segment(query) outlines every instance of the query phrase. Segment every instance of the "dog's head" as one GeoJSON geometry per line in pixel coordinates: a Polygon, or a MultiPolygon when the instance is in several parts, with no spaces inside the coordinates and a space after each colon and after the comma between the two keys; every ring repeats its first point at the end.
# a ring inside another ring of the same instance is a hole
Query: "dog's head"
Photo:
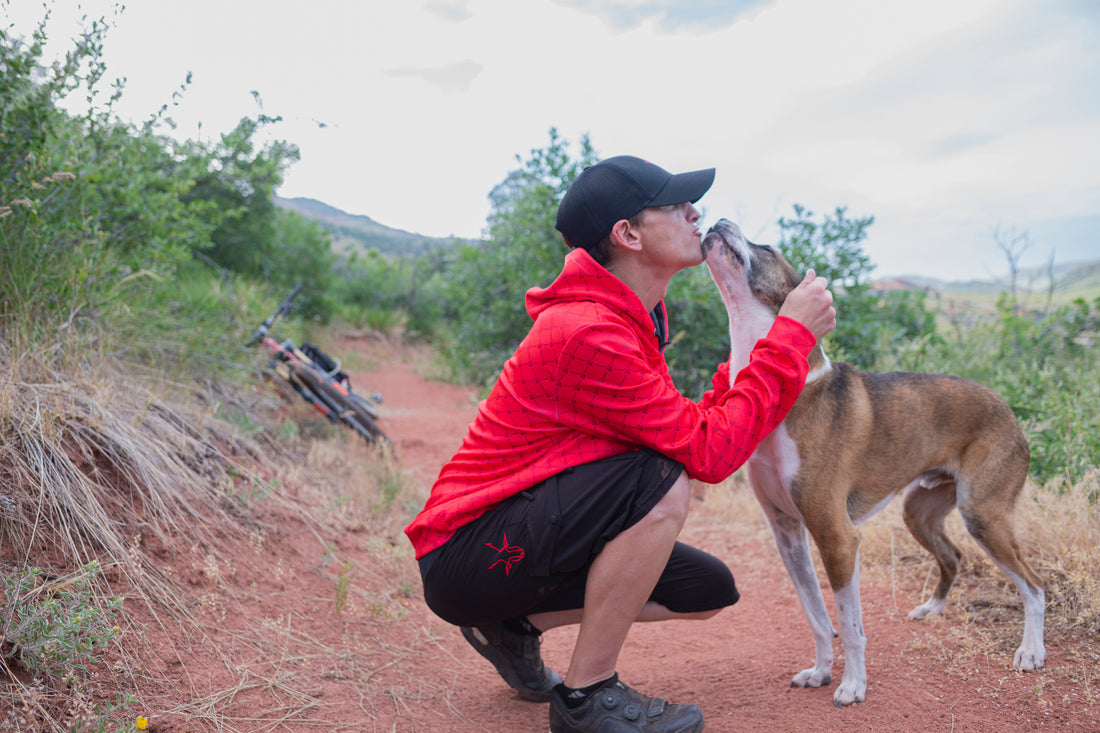
{"type": "Polygon", "coordinates": [[[778,313],[788,293],[796,287],[801,280],[794,269],[778,251],[770,246],[753,244],[746,239],[737,225],[726,219],[721,219],[709,229],[702,243],[703,251],[712,276],[728,308],[736,305],[740,311],[750,304],[739,301],[748,297],[765,306],[774,314],[778,313]]]}
{"type": "MultiPolygon", "coordinates": [[[[704,257],[728,312],[731,348],[730,368],[735,373],[749,363],[750,355],[757,340],[767,335],[789,293],[801,282],[801,278],[785,258],[774,248],[749,242],[735,223],[722,219],[709,229],[702,242],[704,257]]],[[[808,357],[811,369],[807,383],[828,372],[830,363],[819,343],[808,357]]]]}
{"type": "Polygon", "coordinates": [[[749,364],[750,354],[757,340],[767,335],[787,295],[801,281],[794,269],[777,250],[767,246],[753,244],[746,239],[737,225],[725,219],[720,219],[707,233],[701,244],[706,262],[728,312],[731,347],[730,368],[734,373],[749,364]]]}

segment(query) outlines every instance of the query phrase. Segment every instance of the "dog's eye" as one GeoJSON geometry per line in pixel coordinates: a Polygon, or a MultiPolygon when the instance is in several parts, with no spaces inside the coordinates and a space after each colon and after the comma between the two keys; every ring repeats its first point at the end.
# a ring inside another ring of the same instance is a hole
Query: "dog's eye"
{"type": "Polygon", "coordinates": [[[745,257],[745,253],[738,247],[726,243],[726,248],[729,252],[734,260],[740,265],[743,266],[747,264],[745,257]]]}

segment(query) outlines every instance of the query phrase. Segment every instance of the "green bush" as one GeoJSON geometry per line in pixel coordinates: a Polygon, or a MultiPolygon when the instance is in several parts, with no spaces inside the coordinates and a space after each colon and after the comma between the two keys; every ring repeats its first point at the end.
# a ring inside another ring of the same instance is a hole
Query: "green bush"
{"type": "Polygon", "coordinates": [[[119,633],[115,618],[122,605],[122,598],[99,598],[94,587],[94,582],[99,573],[98,563],[92,562],[70,577],[47,581],[42,570],[32,567],[4,578],[6,602],[0,621],[0,635],[4,656],[17,662],[29,672],[59,680],[74,677],[76,672],[87,673],[87,665],[100,662],[99,654],[117,638],[119,633]]]}
{"type": "Polygon", "coordinates": [[[983,383],[1002,394],[1024,427],[1031,449],[1031,475],[1040,483],[1063,478],[1068,486],[1079,482],[1089,470],[1100,464],[1100,382],[1097,378],[1097,366],[1100,362],[1100,297],[1090,304],[1082,299],[1044,315],[1022,311],[1009,297],[1003,296],[994,315],[958,324],[941,339],[915,339],[895,349],[883,362],[883,367],[957,374],[983,383]]]}
{"type": "Polygon", "coordinates": [[[567,249],[554,226],[558,201],[578,173],[597,159],[587,136],[581,139],[577,159],[570,158],[569,145],[552,127],[548,146],[533,150],[521,167],[513,171],[490,193],[491,211],[488,222],[489,239],[479,245],[459,248],[443,287],[444,316],[451,325],[442,347],[450,367],[461,380],[489,384],[529,330],[532,322],[525,308],[525,293],[531,287],[549,285],[561,270],[567,249]]]}
{"type": "Polygon", "coordinates": [[[119,297],[138,272],[165,276],[189,256],[189,248],[204,240],[209,232],[200,216],[178,198],[187,185],[174,171],[175,163],[147,128],[136,129],[113,122],[111,107],[121,90],[117,84],[106,101],[98,104],[103,73],[100,57],[106,24],[97,20],[81,34],[64,58],[47,65],[42,58],[45,41],[44,20],[27,43],[9,28],[0,28],[0,210],[0,326],[9,337],[17,333],[34,339],[59,327],[73,327],[94,318],[104,303],[119,297]],[[58,103],[77,90],[84,90],[93,107],[81,117],[60,110],[58,103]]]}
{"type": "Polygon", "coordinates": [[[825,215],[820,222],[813,221],[813,213],[796,203],[793,218],[779,218],[781,237],[778,248],[801,275],[812,267],[818,275],[828,279],[838,314],[837,328],[826,338],[825,345],[832,358],[851,362],[862,369],[874,369],[881,357],[906,341],[924,338],[935,338],[936,323],[934,314],[926,308],[926,293],[910,291],[877,292],[871,289],[870,279],[874,266],[860,245],[874,221],[873,217],[849,219],[845,207],[838,207],[832,215],[825,215]]]}
{"type": "Polygon", "coordinates": [[[419,335],[431,337],[439,331],[445,303],[443,292],[452,257],[448,250],[437,249],[414,258],[396,257],[372,249],[354,253],[335,265],[333,297],[344,305],[345,315],[352,323],[383,331],[404,329],[419,335]]]}
{"type": "Polygon", "coordinates": [[[180,142],[157,132],[170,122],[163,108],[141,126],[118,122],[112,109],[124,90],[121,82],[105,83],[102,54],[108,23],[91,20],[64,56],[53,62],[44,59],[46,19],[29,34],[18,34],[13,26],[0,28],[0,340],[53,347],[58,342],[81,342],[80,349],[111,350],[157,364],[207,357],[206,364],[235,354],[240,323],[232,319],[248,310],[234,302],[242,278],[265,283],[271,297],[281,298],[296,282],[305,285],[297,313],[323,322],[337,309],[331,296],[334,261],[329,236],[315,223],[274,207],[272,196],[286,166],[297,159],[297,148],[279,140],[259,148],[254,141],[258,131],[279,121],[262,114],[244,120],[213,143],[180,142]],[[87,112],[67,113],[61,103],[75,94],[84,94],[87,112]]]}

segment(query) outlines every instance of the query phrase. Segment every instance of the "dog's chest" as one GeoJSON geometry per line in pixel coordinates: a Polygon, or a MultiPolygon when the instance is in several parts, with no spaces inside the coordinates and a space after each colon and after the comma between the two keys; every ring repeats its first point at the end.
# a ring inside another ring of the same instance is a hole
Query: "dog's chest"
{"type": "Polygon", "coordinates": [[[793,482],[799,471],[801,463],[797,445],[788,433],[785,422],[762,441],[748,461],[748,472],[750,483],[757,498],[766,511],[778,510],[782,514],[801,520],[802,516],[794,501],[791,489],[793,482]]]}

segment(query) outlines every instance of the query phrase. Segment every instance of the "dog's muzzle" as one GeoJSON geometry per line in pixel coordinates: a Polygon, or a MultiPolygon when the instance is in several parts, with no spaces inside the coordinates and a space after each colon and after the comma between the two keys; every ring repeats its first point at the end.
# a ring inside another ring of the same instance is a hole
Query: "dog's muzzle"
{"type": "Polygon", "coordinates": [[[741,266],[747,264],[744,258],[744,253],[741,247],[737,246],[733,243],[744,239],[739,226],[727,219],[722,218],[709,228],[701,243],[703,255],[706,259],[713,248],[718,245],[721,251],[729,254],[741,266]]]}

